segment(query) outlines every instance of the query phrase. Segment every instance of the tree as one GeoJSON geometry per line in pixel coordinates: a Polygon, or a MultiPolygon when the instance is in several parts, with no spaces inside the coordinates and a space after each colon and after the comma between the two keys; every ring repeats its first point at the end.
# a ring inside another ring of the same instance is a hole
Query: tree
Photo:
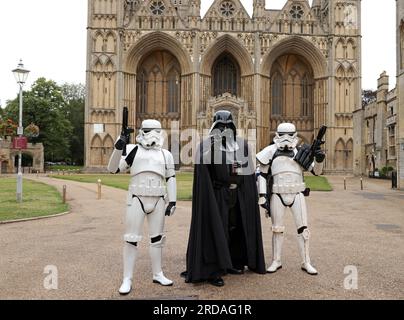
{"type": "Polygon", "coordinates": [[[376,101],[377,95],[377,91],[367,90],[362,90],[362,107],[364,107],[369,104],[375,101],[376,101]]]}
{"type": "Polygon", "coordinates": [[[70,122],[73,128],[72,134],[69,139],[70,143],[70,155],[71,161],[78,165],[84,165],[84,118],[85,96],[86,95],[85,86],[81,84],[65,84],[61,86],[62,94],[66,103],[63,109],[64,113],[66,117],[70,122]]]}
{"type": "MultiPolygon", "coordinates": [[[[69,139],[72,133],[72,127],[69,120],[65,116],[64,111],[67,106],[60,87],[53,81],[43,78],[39,78],[32,86],[30,91],[23,92],[23,126],[24,128],[33,123],[40,128],[39,136],[30,138],[30,142],[35,143],[43,143],[45,151],[45,160],[50,161],[56,161],[69,160],[70,152],[70,143],[69,139]]],[[[19,104],[18,96],[15,100],[8,101],[4,113],[6,118],[14,119],[14,121],[18,120],[19,104]]]]}

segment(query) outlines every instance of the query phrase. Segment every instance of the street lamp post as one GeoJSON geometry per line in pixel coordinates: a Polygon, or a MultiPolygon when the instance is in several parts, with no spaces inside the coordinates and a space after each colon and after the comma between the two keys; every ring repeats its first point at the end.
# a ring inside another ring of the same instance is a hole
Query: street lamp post
{"type": "MultiPolygon", "coordinates": [[[[12,71],[19,86],[19,125],[17,133],[20,139],[22,138],[23,134],[22,114],[23,106],[23,87],[28,77],[29,71],[25,69],[21,59],[20,62],[15,70],[12,71]]],[[[22,169],[21,171],[22,163],[22,151],[20,147],[19,154],[18,164],[17,185],[17,202],[22,203],[22,169]]]]}

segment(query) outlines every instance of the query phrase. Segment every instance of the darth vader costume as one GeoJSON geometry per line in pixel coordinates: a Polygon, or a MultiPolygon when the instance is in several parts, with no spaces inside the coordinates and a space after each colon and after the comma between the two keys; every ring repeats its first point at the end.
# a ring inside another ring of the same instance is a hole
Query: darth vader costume
{"type": "Polygon", "coordinates": [[[265,274],[265,267],[257,189],[254,164],[246,141],[236,136],[236,129],[230,111],[218,111],[215,115],[209,138],[202,142],[198,148],[194,172],[192,211],[192,217],[186,259],[187,271],[182,273],[188,283],[207,281],[216,286],[225,285],[222,276],[228,273],[235,274],[242,274],[246,266],[252,271],[261,274],[265,274]]]}

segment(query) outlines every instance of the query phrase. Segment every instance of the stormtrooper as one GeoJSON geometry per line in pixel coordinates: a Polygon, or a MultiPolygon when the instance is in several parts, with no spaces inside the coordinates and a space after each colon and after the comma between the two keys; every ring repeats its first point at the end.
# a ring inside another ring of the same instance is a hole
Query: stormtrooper
{"type": "Polygon", "coordinates": [[[131,176],[127,198],[126,223],[126,232],[124,236],[123,264],[124,262],[123,282],[119,290],[120,294],[128,294],[132,288],[133,273],[138,252],[138,244],[142,239],[142,231],[145,217],[148,221],[150,240],[150,253],[153,275],[153,282],[166,286],[170,286],[174,283],[165,277],[162,270],[162,249],[166,240],[164,229],[165,216],[172,216],[176,208],[176,182],[174,160],[170,152],[162,148],[164,141],[160,122],[153,120],[144,120],[136,140],[137,144],[127,144],[130,136],[123,133],[117,141],[109,162],[108,171],[114,173],[130,171],[131,176]]]}
{"type": "Polygon", "coordinates": [[[315,141],[312,146],[304,145],[297,147],[299,141],[295,126],[289,123],[283,123],[278,126],[276,135],[274,139],[274,144],[267,147],[257,155],[257,163],[259,170],[258,182],[260,195],[259,204],[267,210],[267,217],[271,216],[273,237],[272,238],[272,247],[273,261],[267,270],[268,273],[273,273],[282,268],[281,255],[285,229],[284,224],[284,215],[287,208],[291,209],[297,229],[299,249],[302,261],[301,269],[311,275],[318,275],[317,270],[312,266],[309,255],[309,243],[310,233],[308,228],[307,211],[305,196],[309,195],[310,190],[305,187],[303,172],[306,170],[312,172],[315,176],[322,173],[325,155],[321,149],[322,139],[325,133],[326,127],[322,128],[321,132],[315,141]]]}

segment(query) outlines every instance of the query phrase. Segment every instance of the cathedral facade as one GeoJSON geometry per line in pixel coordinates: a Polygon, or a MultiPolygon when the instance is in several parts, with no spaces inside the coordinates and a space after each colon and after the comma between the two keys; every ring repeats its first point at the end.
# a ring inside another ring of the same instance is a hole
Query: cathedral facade
{"type": "Polygon", "coordinates": [[[253,0],[253,16],[249,15],[239,0],[215,0],[205,15],[201,17],[201,0],[89,0],[87,71],[87,93],[85,123],[85,158],[87,170],[103,170],[106,166],[116,138],[120,133],[123,107],[128,106],[130,126],[139,128],[142,120],[150,118],[159,120],[167,131],[193,129],[201,134],[209,129],[215,110],[225,109],[232,112],[241,134],[256,141],[257,151],[268,145],[274,136],[278,124],[289,120],[295,124],[303,142],[310,143],[319,127],[324,124],[328,126],[325,148],[327,155],[325,173],[359,173],[363,164],[361,160],[361,130],[353,125],[355,110],[361,109],[361,1],[313,0],[312,5],[306,0],[287,0],[282,10],[269,10],[265,8],[265,0],[253,0]]]}

